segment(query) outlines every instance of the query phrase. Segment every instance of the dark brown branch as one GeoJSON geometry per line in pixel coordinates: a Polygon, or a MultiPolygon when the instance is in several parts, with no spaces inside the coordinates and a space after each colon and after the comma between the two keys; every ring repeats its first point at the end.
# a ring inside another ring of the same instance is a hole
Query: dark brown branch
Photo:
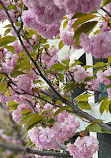
{"type": "Polygon", "coordinates": [[[102,7],[101,8],[104,12],[108,14],[109,17],[111,17],[111,13],[107,11],[107,10],[102,7]]]}
{"type": "Polygon", "coordinates": [[[70,157],[72,157],[68,155],[70,154],[67,152],[59,153],[61,152],[48,151],[44,151],[36,150],[29,148],[20,147],[10,146],[9,145],[0,143],[0,148],[7,149],[5,150],[10,150],[16,152],[22,152],[26,153],[35,154],[43,156],[48,156],[63,157],[67,157],[65,158],[70,157]]]}

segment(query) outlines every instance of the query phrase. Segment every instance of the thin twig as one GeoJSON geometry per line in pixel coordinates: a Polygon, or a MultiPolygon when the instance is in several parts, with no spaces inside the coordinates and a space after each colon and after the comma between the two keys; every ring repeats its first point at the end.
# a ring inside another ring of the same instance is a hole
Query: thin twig
{"type": "Polygon", "coordinates": [[[35,62],[36,61],[37,61],[39,57],[39,53],[40,43],[40,37],[39,35],[38,46],[36,58],[35,62]]]}

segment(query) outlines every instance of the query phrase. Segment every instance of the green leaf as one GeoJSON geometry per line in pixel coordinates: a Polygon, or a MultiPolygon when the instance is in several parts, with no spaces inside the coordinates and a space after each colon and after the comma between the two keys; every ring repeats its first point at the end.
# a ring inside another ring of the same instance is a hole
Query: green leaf
{"type": "Polygon", "coordinates": [[[59,51],[64,45],[62,39],[59,43],[59,51]]]}
{"type": "Polygon", "coordinates": [[[28,126],[32,124],[35,124],[36,122],[36,124],[41,122],[43,120],[44,116],[37,114],[39,113],[35,113],[31,115],[29,120],[27,121],[26,126],[28,126]]]}
{"type": "Polygon", "coordinates": [[[109,111],[111,114],[111,104],[109,104],[109,111]]]}
{"type": "Polygon", "coordinates": [[[98,35],[96,34],[100,33],[100,30],[96,30],[94,34],[94,35],[98,35]]]}
{"type": "Polygon", "coordinates": [[[37,123],[34,123],[32,124],[27,127],[27,131],[28,131],[34,127],[35,127],[37,123]]]}
{"type": "Polygon", "coordinates": [[[15,104],[11,106],[10,109],[12,111],[14,111],[17,107],[17,105],[15,104]]]}
{"type": "Polygon", "coordinates": [[[102,134],[103,133],[111,134],[111,133],[107,128],[101,127],[102,134]]]}
{"type": "Polygon", "coordinates": [[[108,63],[111,63],[111,56],[109,56],[108,59],[108,63]]]}
{"type": "Polygon", "coordinates": [[[6,82],[6,77],[2,76],[4,77],[0,78],[0,84],[2,84],[5,80],[6,82]]]}
{"type": "Polygon", "coordinates": [[[78,28],[76,30],[74,35],[74,39],[75,37],[76,39],[80,37],[81,33],[83,33],[83,32],[87,34],[88,36],[89,34],[94,28],[98,22],[99,21],[90,21],[92,22],[88,22],[83,24],[78,28]]]}
{"type": "Polygon", "coordinates": [[[111,75],[109,76],[106,77],[111,80],[111,75]]]}
{"type": "Polygon", "coordinates": [[[55,64],[48,70],[55,70],[55,72],[61,71],[65,69],[65,66],[63,64],[59,63],[55,64]]]}
{"type": "Polygon", "coordinates": [[[6,28],[11,27],[13,26],[10,24],[6,25],[2,28],[6,28]]]}
{"type": "Polygon", "coordinates": [[[105,63],[103,62],[100,62],[96,63],[93,67],[93,68],[104,67],[105,65],[105,63]]]}
{"type": "Polygon", "coordinates": [[[9,33],[11,29],[6,29],[8,30],[5,30],[4,36],[8,34],[9,33]]]}
{"type": "Polygon", "coordinates": [[[60,113],[65,110],[72,110],[71,107],[67,106],[63,106],[59,108],[54,114],[54,116],[60,113]]]}
{"type": "Polygon", "coordinates": [[[22,1],[19,5],[20,8],[22,9],[24,5],[22,1]]]}
{"type": "Polygon", "coordinates": [[[7,49],[11,52],[14,53],[15,52],[15,48],[12,46],[5,46],[3,47],[7,49]]]}
{"type": "Polygon", "coordinates": [[[101,68],[99,68],[94,71],[93,74],[94,75],[100,70],[104,71],[106,69],[103,67],[101,68]]]}
{"type": "Polygon", "coordinates": [[[31,141],[30,139],[29,141],[26,145],[27,148],[30,148],[34,146],[34,145],[31,141]]]}
{"type": "Polygon", "coordinates": [[[99,103],[103,100],[104,100],[108,98],[108,96],[105,96],[99,99],[99,103]]]}
{"type": "Polygon", "coordinates": [[[63,23],[63,29],[65,29],[68,23],[68,22],[67,18],[63,23]]]}
{"type": "Polygon", "coordinates": [[[91,105],[88,103],[83,101],[79,101],[77,104],[81,109],[90,110],[91,110],[91,105]]]}
{"type": "Polygon", "coordinates": [[[26,114],[22,116],[21,122],[21,126],[22,125],[29,119],[30,115],[31,114],[27,113],[26,114]]]}
{"type": "Polygon", "coordinates": [[[100,124],[89,124],[91,125],[87,126],[86,130],[94,132],[102,133],[101,128],[99,125],[100,124]]]}
{"type": "Polygon", "coordinates": [[[80,12],[77,12],[77,14],[76,12],[72,18],[73,19],[75,19],[86,15],[88,15],[80,12]]]}
{"type": "Polygon", "coordinates": [[[70,59],[67,60],[61,62],[63,63],[63,64],[69,67],[70,59]]]}
{"type": "Polygon", "coordinates": [[[93,76],[92,77],[88,77],[84,80],[86,81],[89,81],[96,78],[97,77],[93,76]]]}
{"type": "Polygon", "coordinates": [[[23,110],[21,114],[25,114],[30,113],[32,112],[28,109],[24,109],[26,110],[23,110]]]}
{"type": "Polygon", "coordinates": [[[92,19],[98,17],[96,15],[88,14],[87,15],[80,17],[76,20],[72,26],[72,28],[73,28],[88,21],[92,19]]]}
{"type": "Polygon", "coordinates": [[[9,9],[17,10],[17,9],[16,5],[10,4],[7,8],[7,9],[11,10],[9,9]]]}
{"type": "Polygon", "coordinates": [[[111,84],[110,84],[106,86],[105,85],[104,91],[111,87],[111,84]]]}
{"type": "Polygon", "coordinates": [[[72,67],[78,65],[83,64],[83,63],[77,60],[75,60],[75,62],[70,66],[72,67]]]}
{"type": "Polygon", "coordinates": [[[49,120],[46,122],[49,123],[52,125],[55,123],[55,119],[53,118],[49,120]]]}
{"type": "Polygon", "coordinates": [[[43,110],[42,115],[49,113],[51,113],[51,110],[46,110],[48,111],[44,111],[43,110]]]}
{"type": "Polygon", "coordinates": [[[68,85],[64,86],[64,90],[67,91],[71,90],[72,89],[76,86],[76,83],[72,82],[74,83],[68,83],[66,84],[68,85]]]}
{"type": "Polygon", "coordinates": [[[79,96],[76,98],[76,101],[88,101],[88,97],[89,97],[91,96],[87,94],[83,94],[79,96]]]}
{"type": "Polygon", "coordinates": [[[4,92],[3,93],[7,91],[7,84],[5,82],[2,84],[0,84],[0,92],[4,92]]]}
{"type": "Polygon", "coordinates": [[[8,108],[9,106],[11,111],[12,111],[16,109],[19,104],[20,103],[12,102],[14,101],[10,101],[7,105],[8,108]]]}
{"type": "Polygon", "coordinates": [[[104,120],[98,119],[97,119],[94,121],[86,127],[86,130],[95,132],[102,133],[101,128],[98,123],[100,123],[104,120]]]}
{"type": "Polygon", "coordinates": [[[102,8],[103,7],[107,4],[109,4],[111,1],[111,0],[104,0],[102,4],[102,8]]]}
{"type": "Polygon", "coordinates": [[[92,66],[90,65],[84,65],[83,68],[88,69],[88,68],[92,68],[92,66]]]}
{"type": "Polygon", "coordinates": [[[0,9],[3,9],[2,5],[0,3],[0,9]]]}
{"type": "Polygon", "coordinates": [[[4,46],[15,41],[17,39],[15,37],[11,36],[6,36],[1,39],[0,40],[0,47],[4,46]]]}
{"type": "Polygon", "coordinates": [[[106,100],[103,100],[100,106],[100,110],[99,108],[101,115],[103,113],[106,108],[108,104],[108,99],[104,99],[106,100]]]}
{"type": "Polygon", "coordinates": [[[24,72],[20,71],[14,71],[11,73],[11,77],[16,77],[22,74],[26,74],[24,72]]]}
{"type": "Polygon", "coordinates": [[[12,105],[17,105],[18,107],[19,103],[12,101],[10,101],[7,105],[7,107],[14,106],[12,105]]]}
{"type": "Polygon", "coordinates": [[[61,82],[64,82],[64,75],[61,73],[56,74],[58,75],[61,82]]]}

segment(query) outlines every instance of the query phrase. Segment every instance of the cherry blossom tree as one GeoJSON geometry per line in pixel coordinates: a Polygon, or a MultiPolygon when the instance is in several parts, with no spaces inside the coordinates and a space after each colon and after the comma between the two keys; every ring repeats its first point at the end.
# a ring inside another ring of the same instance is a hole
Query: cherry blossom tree
{"type": "MultiPolygon", "coordinates": [[[[99,143],[97,139],[91,136],[80,134],[74,142],[71,141],[81,127],[81,125],[77,118],[78,117],[89,123],[85,130],[85,131],[93,131],[103,133],[111,133],[111,127],[102,120],[95,118],[88,113],[92,108],[87,99],[91,96],[93,91],[96,94],[107,94],[107,96],[103,97],[98,101],[100,104],[100,111],[101,115],[105,111],[111,113],[111,50],[110,46],[111,36],[111,5],[110,0],[59,0],[0,0],[0,21],[3,22],[8,19],[9,24],[5,26],[6,29],[4,34],[0,36],[0,101],[4,107],[11,111],[12,119],[24,128],[27,141],[28,142],[26,147],[16,146],[10,146],[1,142],[0,147],[13,151],[16,151],[34,154],[36,158],[67,157],[80,158],[91,158],[94,153],[99,150],[99,143]],[[94,65],[83,65],[83,63],[78,60],[71,61],[69,56],[63,52],[59,53],[65,45],[72,49],[90,53],[93,57],[107,59],[108,63],[99,62],[94,65]],[[87,92],[74,98],[72,95],[74,88],[78,88],[87,92]],[[100,83],[105,85],[104,91],[99,90],[100,83]],[[51,41],[58,41],[58,45],[50,45],[51,41]],[[88,69],[94,69],[92,68],[97,68],[93,73],[89,73],[88,69]],[[100,10],[104,11],[101,14],[100,10]]],[[[1,128],[1,137],[3,133],[1,128]]]]}

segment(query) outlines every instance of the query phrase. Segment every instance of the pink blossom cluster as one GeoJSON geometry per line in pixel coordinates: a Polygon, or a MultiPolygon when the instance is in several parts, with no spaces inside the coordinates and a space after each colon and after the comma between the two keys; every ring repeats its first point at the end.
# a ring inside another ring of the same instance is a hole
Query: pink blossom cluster
{"type": "Polygon", "coordinates": [[[100,8],[100,3],[101,5],[102,0],[95,0],[89,1],[91,0],[84,0],[86,1],[82,0],[62,0],[64,1],[58,0],[54,0],[55,4],[61,9],[64,8],[67,14],[78,12],[82,12],[85,13],[89,12],[94,11],[100,8]]]}
{"type": "Polygon", "coordinates": [[[42,53],[41,58],[42,63],[47,69],[51,69],[49,68],[56,63],[57,63],[58,59],[57,52],[58,51],[57,48],[54,47],[53,49],[48,51],[49,50],[46,50],[42,53]]]}
{"type": "MultiPolygon", "coordinates": [[[[111,80],[106,77],[111,76],[111,67],[107,67],[107,71],[106,69],[104,72],[101,70],[100,69],[97,73],[97,77],[100,83],[105,84],[103,85],[107,85],[111,84],[111,80]]],[[[108,88],[107,91],[109,98],[111,98],[111,88],[108,88]]]]}
{"type": "Polygon", "coordinates": [[[90,73],[89,75],[86,70],[80,65],[75,65],[77,66],[72,67],[69,69],[75,81],[75,82],[79,82],[80,83],[84,81],[87,77],[90,77],[90,73]]]}
{"type": "Polygon", "coordinates": [[[54,35],[55,36],[58,35],[59,32],[60,22],[65,14],[64,9],[59,9],[59,7],[54,4],[53,0],[44,0],[46,1],[40,0],[35,0],[37,1],[32,0],[31,2],[25,0],[23,1],[28,8],[28,10],[23,12],[23,14],[22,18],[25,25],[35,30],[37,30],[37,32],[45,38],[52,39],[54,35]]]}
{"type": "Polygon", "coordinates": [[[16,84],[15,88],[14,86],[15,90],[16,90],[21,93],[23,93],[25,90],[25,92],[29,92],[30,94],[31,90],[31,79],[25,74],[23,74],[18,76],[14,79],[13,80],[16,84]]]}
{"type": "Polygon", "coordinates": [[[75,48],[75,40],[73,39],[74,33],[75,32],[64,31],[62,32],[60,37],[63,42],[64,46],[65,45],[71,46],[75,48]]]}
{"type": "Polygon", "coordinates": [[[107,11],[111,12],[111,3],[110,3],[105,6],[105,7],[107,11]]]}
{"type": "Polygon", "coordinates": [[[91,79],[87,81],[85,81],[86,78],[91,77],[93,76],[85,70],[81,65],[77,65],[75,66],[70,68],[69,70],[71,74],[72,77],[74,78],[75,82],[81,83],[84,82],[86,86],[85,85],[85,89],[87,89],[97,91],[99,88],[99,80],[97,78],[91,79]]]}
{"type": "Polygon", "coordinates": [[[91,136],[86,136],[82,138],[78,137],[75,142],[74,144],[69,143],[68,145],[67,143],[67,151],[69,151],[70,155],[74,157],[72,158],[91,158],[96,151],[98,151],[98,145],[99,143],[97,139],[91,136]]]}
{"type": "Polygon", "coordinates": [[[22,113],[25,109],[29,109],[31,112],[31,109],[29,105],[22,104],[18,106],[17,109],[15,109],[12,113],[12,118],[16,123],[21,124],[22,114],[22,113]]]}
{"type": "Polygon", "coordinates": [[[94,56],[96,58],[106,58],[111,55],[111,47],[110,43],[111,35],[111,30],[110,32],[108,28],[107,30],[105,29],[104,31],[104,29],[100,31],[100,33],[95,36],[94,36],[90,38],[84,34],[82,34],[80,40],[80,44],[87,53],[91,53],[93,57],[94,56]]]}
{"type": "Polygon", "coordinates": [[[17,55],[7,51],[5,51],[0,53],[1,55],[0,63],[1,61],[0,65],[1,63],[0,71],[8,74],[12,74],[11,73],[14,69],[16,65],[17,61],[17,57],[18,59],[17,55]]]}
{"type": "Polygon", "coordinates": [[[28,0],[23,0],[24,4],[28,7],[28,10],[23,12],[23,14],[22,18],[25,25],[35,30],[37,30],[39,34],[43,36],[45,38],[52,39],[53,37],[58,35],[59,31],[60,23],[62,20],[64,15],[72,13],[73,14],[76,12],[88,12],[93,11],[99,9],[100,5],[102,0],[94,0],[90,2],[90,0],[85,1],[83,0],[79,1],[71,0],[63,0],[62,2],[59,0],[44,0],[46,1],[40,0],[35,0],[37,1],[31,0],[31,2],[28,0]]]}
{"type": "MultiPolygon", "coordinates": [[[[63,143],[66,141],[67,141],[74,135],[76,131],[79,126],[79,122],[75,122],[75,118],[74,116],[70,114],[65,111],[64,111],[55,116],[55,121],[53,126],[49,127],[46,126],[45,128],[41,126],[35,127],[30,130],[29,129],[28,135],[33,143],[35,144],[38,149],[51,149],[58,150],[60,149],[56,142],[63,143]]],[[[51,108],[51,106],[47,104],[43,110],[47,110],[51,108]]]]}
{"type": "Polygon", "coordinates": [[[84,83],[86,83],[85,89],[97,91],[99,90],[99,80],[96,78],[90,80],[84,83]]]}
{"type": "Polygon", "coordinates": [[[96,74],[98,79],[100,83],[107,85],[111,83],[110,79],[107,78],[107,76],[111,76],[111,67],[107,67],[107,71],[106,69],[104,72],[101,70],[98,71],[97,74],[96,74]]]}

